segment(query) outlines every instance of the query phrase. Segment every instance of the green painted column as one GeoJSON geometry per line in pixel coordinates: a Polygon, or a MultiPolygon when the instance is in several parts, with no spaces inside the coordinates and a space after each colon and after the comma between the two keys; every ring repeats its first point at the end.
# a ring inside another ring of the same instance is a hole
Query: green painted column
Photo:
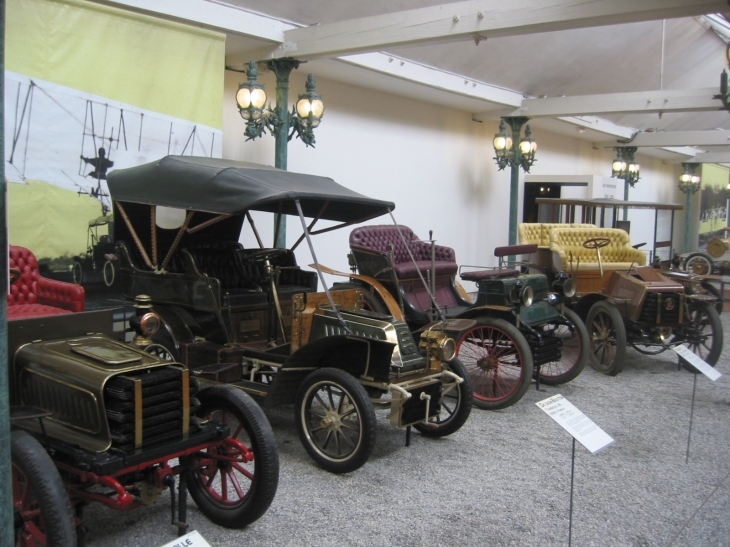
{"type": "Polygon", "coordinates": [[[0,215],[2,226],[0,233],[0,253],[2,257],[0,264],[3,273],[0,277],[1,296],[0,301],[0,485],[0,545],[8,547],[14,545],[14,525],[12,497],[10,434],[9,405],[9,387],[7,331],[7,298],[3,295],[7,294],[7,274],[8,270],[7,241],[7,205],[6,201],[7,189],[4,174],[4,48],[5,26],[5,0],[0,0],[0,188],[0,215]]]}
{"type": "Polygon", "coordinates": [[[513,158],[510,163],[511,172],[510,195],[509,222],[509,230],[508,245],[517,245],[518,206],[519,190],[519,173],[521,165],[521,151],[519,145],[522,126],[529,120],[525,117],[512,117],[507,119],[511,127],[512,135],[513,158]]]}
{"type": "Polygon", "coordinates": [[[690,252],[690,232],[691,218],[692,200],[693,192],[691,190],[687,192],[687,201],[685,213],[685,224],[684,247],[684,253],[690,252]]]}
{"type": "MultiPolygon", "coordinates": [[[[276,59],[265,62],[267,66],[276,75],[276,112],[277,126],[274,132],[275,142],[275,167],[287,170],[287,162],[290,121],[290,116],[288,104],[289,78],[292,70],[298,68],[299,61],[288,59],[276,59]]],[[[278,237],[275,243],[275,247],[286,248],[286,215],[275,215],[275,225],[274,230],[276,234],[276,223],[280,223],[278,237]]]]}

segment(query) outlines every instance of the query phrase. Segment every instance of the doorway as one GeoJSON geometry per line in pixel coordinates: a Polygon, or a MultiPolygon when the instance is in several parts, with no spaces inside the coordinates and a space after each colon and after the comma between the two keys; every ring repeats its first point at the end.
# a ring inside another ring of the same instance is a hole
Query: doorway
{"type": "MultiPolygon", "coordinates": [[[[539,218],[539,208],[535,201],[538,198],[561,198],[561,183],[547,183],[525,182],[524,187],[523,210],[523,215],[522,222],[527,223],[550,222],[550,218],[539,218]]],[[[549,215],[548,208],[543,208],[543,215],[549,215]]]]}

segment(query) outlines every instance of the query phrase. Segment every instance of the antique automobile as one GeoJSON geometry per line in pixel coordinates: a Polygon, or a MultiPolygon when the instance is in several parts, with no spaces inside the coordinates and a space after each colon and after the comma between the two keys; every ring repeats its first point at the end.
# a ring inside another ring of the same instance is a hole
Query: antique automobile
{"type": "MultiPolygon", "coordinates": [[[[10,388],[12,474],[15,533],[15,546],[51,545],[72,546],[85,544],[86,530],[83,525],[83,508],[90,503],[101,503],[121,512],[153,503],[166,488],[171,490],[172,520],[180,534],[185,533],[187,491],[191,495],[202,513],[217,524],[239,529],[264,515],[277,491],[279,466],[275,439],[264,413],[247,394],[226,386],[213,386],[199,390],[200,382],[181,364],[159,358],[150,338],[160,326],[162,319],[151,310],[144,297],[139,297],[131,324],[136,332],[132,344],[121,342],[124,330],[115,328],[115,309],[75,313],[46,304],[26,310],[22,318],[8,321],[9,384],[10,388]]],[[[11,251],[12,276],[29,275],[29,265],[22,261],[13,261],[11,251]]]]}
{"type": "Polygon", "coordinates": [[[460,272],[461,279],[477,282],[478,290],[476,301],[472,303],[456,278],[458,268],[454,249],[418,239],[409,227],[394,224],[358,227],[350,235],[350,261],[352,273],[328,272],[348,277],[350,282],[335,284],[334,289],[362,288],[369,309],[391,315],[406,322],[415,333],[427,327],[437,320],[449,320],[454,327],[457,355],[472,378],[474,402],[477,407],[493,410],[508,407],[521,399],[534,375],[538,384],[558,385],[574,379],[584,368],[587,358],[588,335],[582,321],[562,304],[564,294],[571,295],[572,281],[559,280],[550,293],[545,275],[521,273],[513,264],[504,264],[505,257],[535,252],[535,245],[499,247],[494,251],[501,265],[497,268],[461,267],[479,269],[460,272]]]}
{"type": "MultiPolygon", "coordinates": [[[[686,254],[678,255],[674,258],[674,264],[689,272],[699,275],[712,275],[710,274],[724,275],[730,271],[730,239],[726,237],[724,238],[715,238],[711,240],[707,244],[705,252],[695,252],[686,254]]],[[[724,231],[727,236],[730,227],[724,231]]]]}
{"type": "Polygon", "coordinates": [[[582,235],[580,230],[551,229],[551,249],[561,257],[566,269],[571,272],[579,290],[571,305],[578,315],[584,319],[591,339],[590,362],[595,369],[610,375],[617,375],[622,369],[627,345],[642,353],[651,355],[660,353],[683,343],[713,367],[722,352],[723,332],[714,296],[701,289],[702,279],[687,274],[683,276],[667,273],[650,266],[637,265],[638,259],[629,264],[601,260],[601,248],[616,246],[616,237],[624,237],[622,230],[594,228],[582,235]],[[569,254],[576,260],[565,260],[567,242],[581,237],[590,236],[582,242],[582,247],[595,253],[598,261],[579,263],[581,256],[577,248],[569,254]],[[587,277],[589,288],[598,281],[598,290],[584,289],[583,276],[587,277]],[[592,264],[597,264],[597,272],[593,271],[592,264]]]}
{"type": "Polygon", "coordinates": [[[389,410],[390,424],[407,429],[407,440],[411,425],[426,436],[441,437],[457,431],[467,420],[471,407],[471,384],[462,364],[454,358],[455,348],[448,322],[433,325],[414,338],[404,322],[363,309],[363,291],[316,292],[318,279],[323,280],[310,235],[378,217],[394,207],[392,203],[371,199],[344,188],[328,178],[294,173],[259,165],[217,159],[169,156],[153,163],[109,173],[108,182],[115,209],[121,220],[115,226],[124,292],[131,299],[145,293],[163,324],[153,340],[190,369],[192,375],[200,380],[226,383],[259,398],[264,405],[294,404],[296,427],[303,446],[316,463],[331,473],[353,472],[367,461],[375,445],[376,409],[389,410]],[[264,247],[252,214],[275,213],[275,242],[285,214],[301,220],[302,234],[291,249],[264,247]],[[308,244],[317,272],[304,271],[297,266],[294,251],[303,240],[308,244]],[[246,222],[259,247],[244,249],[239,241],[246,222]],[[337,223],[313,232],[317,221],[337,223]]]}
{"type": "Polygon", "coordinates": [[[85,254],[73,257],[72,277],[74,283],[84,285],[103,282],[107,287],[111,287],[116,280],[118,267],[115,252],[115,244],[113,240],[113,217],[109,215],[99,217],[89,221],[87,236],[87,250],[85,254]]]}

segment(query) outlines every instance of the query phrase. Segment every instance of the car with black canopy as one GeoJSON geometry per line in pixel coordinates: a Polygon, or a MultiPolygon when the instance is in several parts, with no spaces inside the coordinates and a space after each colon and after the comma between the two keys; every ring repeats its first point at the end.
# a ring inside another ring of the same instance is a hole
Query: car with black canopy
{"type": "Polygon", "coordinates": [[[329,292],[317,260],[310,236],[373,219],[395,208],[391,202],[372,199],[345,188],[329,178],[289,172],[262,165],[211,158],[168,156],[152,163],[111,172],[107,179],[116,214],[115,235],[125,296],[130,299],[147,294],[153,310],[162,318],[161,328],[152,340],[173,359],[181,361],[202,381],[228,383],[258,398],[266,406],[294,403],[297,432],[307,452],[322,467],[333,472],[349,472],[365,464],[375,444],[375,409],[388,409],[391,424],[409,429],[412,425],[424,435],[438,437],[456,432],[465,422],[471,410],[471,384],[456,354],[448,320],[431,326],[414,336],[404,322],[364,309],[361,290],[329,292]],[[303,232],[291,249],[265,247],[251,212],[275,214],[275,242],[286,215],[298,217],[303,232]],[[317,271],[304,271],[297,265],[294,250],[306,240],[317,271]],[[243,229],[250,229],[259,246],[245,249],[239,241],[243,229]],[[316,223],[328,220],[330,225],[315,231],[316,223]],[[316,292],[319,280],[325,292],[316,292]]]}

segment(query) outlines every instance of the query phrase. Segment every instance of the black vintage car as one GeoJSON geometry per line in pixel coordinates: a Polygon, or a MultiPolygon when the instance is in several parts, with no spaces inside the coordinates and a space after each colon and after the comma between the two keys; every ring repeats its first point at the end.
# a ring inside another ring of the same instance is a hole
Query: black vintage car
{"type": "Polygon", "coordinates": [[[375,443],[375,409],[387,409],[392,425],[409,429],[413,426],[424,435],[438,437],[456,432],[467,420],[471,407],[471,384],[462,364],[455,358],[454,325],[447,321],[434,324],[414,337],[405,323],[384,314],[363,310],[362,290],[330,292],[316,292],[321,272],[305,271],[298,267],[293,250],[305,240],[316,260],[310,236],[380,216],[393,208],[393,204],[357,194],[324,177],[293,173],[260,165],[209,158],[169,156],[153,163],[109,173],[108,183],[117,219],[115,232],[125,297],[132,299],[146,294],[163,324],[152,340],[204,382],[226,383],[259,398],[263,405],[293,404],[298,435],[309,454],[322,468],[339,473],[356,470],[368,460],[375,443]],[[301,223],[302,234],[291,249],[265,247],[251,212],[275,214],[275,242],[285,214],[301,223]],[[247,224],[259,246],[245,249],[239,241],[247,224]],[[322,220],[331,224],[317,231],[313,227],[322,220]]]}
{"type": "Polygon", "coordinates": [[[90,503],[101,503],[115,510],[124,511],[153,503],[165,489],[171,489],[173,522],[181,535],[186,529],[186,497],[188,490],[203,514],[219,525],[239,529],[264,515],[277,491],[279,467],[276,444],[265,414],[247,394],[226,386],[202,387],[183,365],[158,356],[150,336],[154,336],[162,321],[143,297],[136,301],[136,316],[130,321],[137,332],[131,345],[120,340],[124,332],[115,328],[115,310],[105,310],[28,318],[8,321],[9,377],[12,427],[11,436],[15,545],[26,547],[41,545],[84,546],[83,508],[90,503]]]}

